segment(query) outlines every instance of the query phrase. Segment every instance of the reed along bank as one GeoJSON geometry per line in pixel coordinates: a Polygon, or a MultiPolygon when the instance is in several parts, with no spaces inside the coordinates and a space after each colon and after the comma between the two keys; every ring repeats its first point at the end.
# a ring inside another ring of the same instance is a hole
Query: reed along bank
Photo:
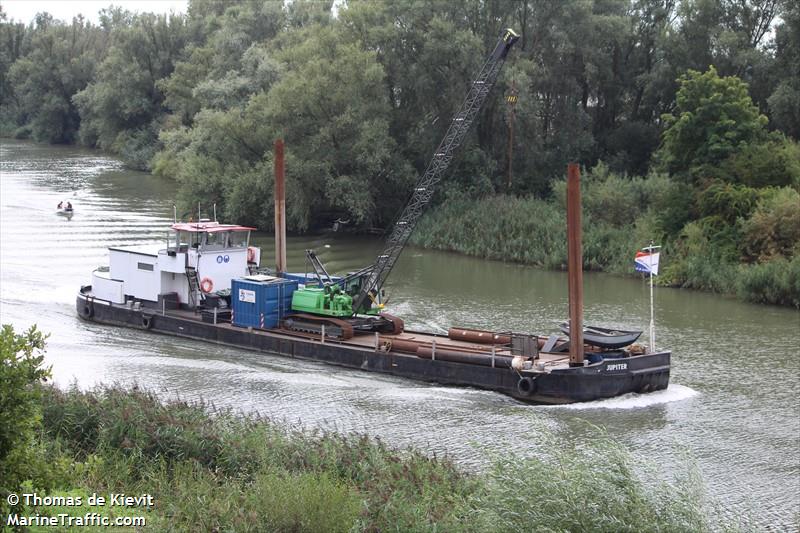
{"type": "MultiPolygon", "coordinates": [[[[658,285],[702,290],[733,295],[747,302],[775,304],[800,308],[800,195],[795,187],[750,187],[715,182],[704,189],[691,187],[663,174],[653,172],[645,177],[627,177],[612,172],[602,164],[584,174],[582,183],[583,212],[583,269],[628,276],[634,275],[633,260],[636,252],[653,240],[662,246],[662,272],[656,279],[658,285]]],[[[554,181],[549,199],[527,196],[497,195],[474,197],[456,193],[447,197],[439,208],[428,213],[419,224],[411,241],[418,246],[461,253],[484,258],[534,265],[549,269],[566,270],[567,258],[565,198],[565,180],[554,181]]]]}

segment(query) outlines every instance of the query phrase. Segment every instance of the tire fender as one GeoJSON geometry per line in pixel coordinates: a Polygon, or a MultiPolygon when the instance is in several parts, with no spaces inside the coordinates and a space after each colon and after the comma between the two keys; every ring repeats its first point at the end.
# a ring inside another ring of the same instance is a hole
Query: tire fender
{"type": "Polygon", "coordinates": [[[84,304],[80,312],[81,316],[85,319],[89,319],[94,316],[93,302],[87,299],[84,304]]]}
{"type": "Polygon", "coordinates": [[[530,377],[521,377],[517,384],[517,393],[521,396],[527,397],[532,395],[536,393],[537,388],[537,384],[535,379],[530,377]]]}

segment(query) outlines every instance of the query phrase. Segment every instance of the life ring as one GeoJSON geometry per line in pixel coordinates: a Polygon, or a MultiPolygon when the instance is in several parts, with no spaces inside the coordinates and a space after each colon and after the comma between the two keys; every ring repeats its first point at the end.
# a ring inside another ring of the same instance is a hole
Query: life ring
{"type": "Polygon", "coordinates": [[[248,247],[247,250],[247,262],[250,263],[254,263],[255,261],[256,254],[255,249],[254,247],[248,247]]]}
{"type": "Polygon", "coordinates": [[[518,394],[525,397],[530,396],[536,392],[537,386],[535,379],[530,377],[523,377],[518,381],[517,386],[517,390],[518,394]]]}
{"type": "Polygon", "coordinates": [[[152,316],[144,315],[142,317],[142,325],[144,329],[150,329],[152,326],[152,316]]]}
{"type": "Polygon", "coordinates": [[[206,277],[207,278],[203,278],[200,284],[200,288],[203,293],[209,293],[213,290],[213,286],[214,286],[213,282],[210,278],[206,277]]]}

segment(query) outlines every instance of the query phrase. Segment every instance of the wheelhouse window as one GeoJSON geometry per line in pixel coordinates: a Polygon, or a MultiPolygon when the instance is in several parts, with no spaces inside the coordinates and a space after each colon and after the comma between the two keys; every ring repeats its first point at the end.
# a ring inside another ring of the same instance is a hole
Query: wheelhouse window
{"type": "Polygon", "coordinates": [[[137,268],[140,270],[148,271],[152,271],[154,270],[154,266],[155,265],[147,263],[139,262],[137,264],[137,268]]]}
{"type": "Polygon", "coordinates": [[[200,234],[196,232],[180,231],[178,233],[179,246],[184,246],[199,247],[199,242],[200,234]]]}
{"type": "Polygon", "coordinates": [[[233,231],[229,233],[229,248],[247,248],[249,239],[249,231],[233,231]]]}
{"type": "Polygon", "coordinates": [[[219,250],[225,248],[225,244],[226,239],[225,233],[221,232],[210,232],[208,233],[204,233],[203,244],[204,242],[204,248],[210,250],[219,250]]]}

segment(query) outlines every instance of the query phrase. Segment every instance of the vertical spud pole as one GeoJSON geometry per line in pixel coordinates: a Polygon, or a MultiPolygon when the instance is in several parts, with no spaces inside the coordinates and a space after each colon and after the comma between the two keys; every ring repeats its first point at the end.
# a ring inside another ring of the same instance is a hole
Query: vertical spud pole
{"type": "Polygon", "coordinates": [[[280,273],[287,271],[286,250],[286,230],[285,201],[285,180],[284,157],[284,143],[282,139],[275,140],[274,148],[275,152],[274,157],[275,189],[274,187],[275,209],[275,237],[276,259],[276,271],[280,273]]]}
{"type": "Polygon", "coordinates": [[[570,366],[583,366],[584,357],[583,346],[583,300],[581,202],[580,178],[579,165],[571,162],[568,166],[567,193],[567,225],[568,247],[568,277],[570,332],[570,366]]]}

